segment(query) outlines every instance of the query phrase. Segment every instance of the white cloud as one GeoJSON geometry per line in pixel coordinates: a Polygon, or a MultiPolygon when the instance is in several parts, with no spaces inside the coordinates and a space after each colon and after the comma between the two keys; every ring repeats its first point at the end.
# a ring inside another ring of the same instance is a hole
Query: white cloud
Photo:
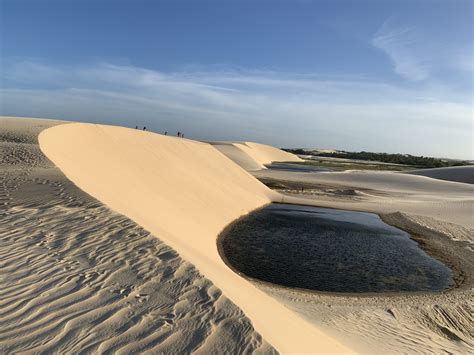
{"type": "Polygon", "coordinates": [[[145,125],[152,129],[173,132],[179,130],[196,139],[236,139],[261,141],[279,146],[335,147],[341,149],[391,151],[430,155],[472,158],[472,109],[469,99],[459,99],[464,95],[439,88],[433,89],[427,88],[408,89],[366,79],[344,80],[340,78],[318,78],[313,75],[295,75],[263,71],[228,70],[224,68],[212,71],[203,70],[168,73],[142,68],[106,64],[61,68],[38,65],[34,62],[8,63],[2,73],[8,73],[8,85],[0,90],[0,110],[2,114],[47,117],[128,125],[145,125]]]}
{"type": "Polygon", "coordinates": [[[404,25],[395,25],[394,19],[387,19],[372,37],[371,44],[376,48],[384,52],[390,60],[396,73],[406,79],[413,82],[434,81],[454,82],[458,81],[466,84],[468,80],[462,80],[466,72],[472,75],[474,59],[472,43],[462,43],[456,38],[451,38],[450,42],[445,36],[443,40],[437,35],[427,35],[421,28],[404,25]]]}
{"type": "Polygon", "coordinates": [[[421,47],[425,45],[422,36],[412,27],[394,27],[388,19],[379,29],[372,38],[372,44],[377,48],[385,52],[392,62],[395,72],[408,80],[417,81],[423,80],[428,78],[430,74],[431,59],[421,47]]]}

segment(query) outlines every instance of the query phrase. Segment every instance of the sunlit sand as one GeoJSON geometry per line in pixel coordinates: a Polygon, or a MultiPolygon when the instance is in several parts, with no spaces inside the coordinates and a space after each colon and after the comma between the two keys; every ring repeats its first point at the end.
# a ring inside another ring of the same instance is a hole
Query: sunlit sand
{"type": "Polygon", "coordinates": [[[197,352],[249,352],[272,353],[429,352],[473,352],[471,307],[472,287],[472,261],[474,185],[458,182],[457,172],[469,177],[472,168],[453,169],[451,182],[413,174],[380,172],[304,173],[266,169],[265,165],[275,161],[294,162],[302,161],[297,156],[266,145],[247,142],[201,142],[122,127],[35,119],[0,118],[2,183],[0,193],[2,220],[1,274],[0,349],[5,352],[143,351],[176,353],[197,352]],[[242,277],[226,265],[218,251],[217,238],[224,228],[237,219],[272,202],[293,203],[378,213],[384,221],[426,241],[425,250],[447,263],[456,273],[456,286],[445,292],[430,294],[374,295],[358,297],[313,293],[255,282],[242,277]],[[278,182],[282,187],[276,192],[261,182],[278,182]]]}

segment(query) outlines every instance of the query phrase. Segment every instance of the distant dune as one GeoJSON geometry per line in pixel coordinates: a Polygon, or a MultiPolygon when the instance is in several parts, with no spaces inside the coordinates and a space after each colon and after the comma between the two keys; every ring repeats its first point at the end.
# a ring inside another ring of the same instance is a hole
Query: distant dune
{"type": "Polygon", "coordinates": [[[274,147],[262,144],[250,142],[210,142],[214,147],[247,171],[254,171],[264,169],[266,164],[270,164],[277,161],[282,162],[297,162],[304,161],[295,155],[274,147]]]}
{"type": "MultiPolygon", "coordinates": [[[[308,182],[326,186],[335,190],[340,189],[349,189],[358,196],[353,199],[341,202],[333,196],[328,203],[320,197],[316,201],[319,206],[335,207],[345,209],[349,208],[364,211],[372,211],[378,213],[390,213],[401,211],[443,220],[447,222],[456,223],[465,227],[474,228],[474,220],[472,216],[472,208],[474,201],[474,186],[470,184],[451,182],[405,173],[381,171],[355,171],[314,173],[288,172],[269,169],[252,173],[256,176],[261,178],[265,177],[283,181],[292,181],[301,185],[308,182]]],[[[302,201],[298,203],[308,203],[302,201]]]]}
{"type": "Polygon", "coordinates": [[[405,172],[408,174],[412,174],[417,175],[424,176],[436,179],[449,181],[465,183],[474,184],[474,166],[461,166],[457,167],[453,167],[439,168],[416,170],[405,172]]]}

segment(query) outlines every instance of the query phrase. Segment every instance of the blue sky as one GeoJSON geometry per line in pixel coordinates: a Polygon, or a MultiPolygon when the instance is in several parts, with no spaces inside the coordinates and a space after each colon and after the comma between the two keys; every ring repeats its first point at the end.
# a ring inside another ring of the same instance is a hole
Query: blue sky
{"type": "Polygon", "coordinates": [[[387,1],[241,1],[61,0],[0,0],[1,22],[0,113],[6,115],[47,117],[135,126],[144,125],[155,131],[184,131],[187,137],[214,140],[253,140],[286,147],[312,147],[395,152],[473,159],[473,2],[459,0],[387,1]]]}

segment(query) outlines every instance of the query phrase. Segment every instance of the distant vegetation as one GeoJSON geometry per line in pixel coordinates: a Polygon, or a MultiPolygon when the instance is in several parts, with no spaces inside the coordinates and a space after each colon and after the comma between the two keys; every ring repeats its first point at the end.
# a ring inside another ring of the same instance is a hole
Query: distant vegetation
{"type": "Polygon", "coordinates": [[[415,156],[408,154],[397,154],[377,153],[361,151],[362,152],[347,152],[343,151],[329,152],[321,152],[316,150],[294,149],[284,149],[284,150],[295,154],[306,155],[311,155],[317,157],[325,157],[334,158],[353,159],[367,161],[381,162],[385,163],[406,165],[418,168],[427,168],[450,167],[457,166],[472,165],[473,162],[457,160],[452,160],[420,156],[415,156]]]}

